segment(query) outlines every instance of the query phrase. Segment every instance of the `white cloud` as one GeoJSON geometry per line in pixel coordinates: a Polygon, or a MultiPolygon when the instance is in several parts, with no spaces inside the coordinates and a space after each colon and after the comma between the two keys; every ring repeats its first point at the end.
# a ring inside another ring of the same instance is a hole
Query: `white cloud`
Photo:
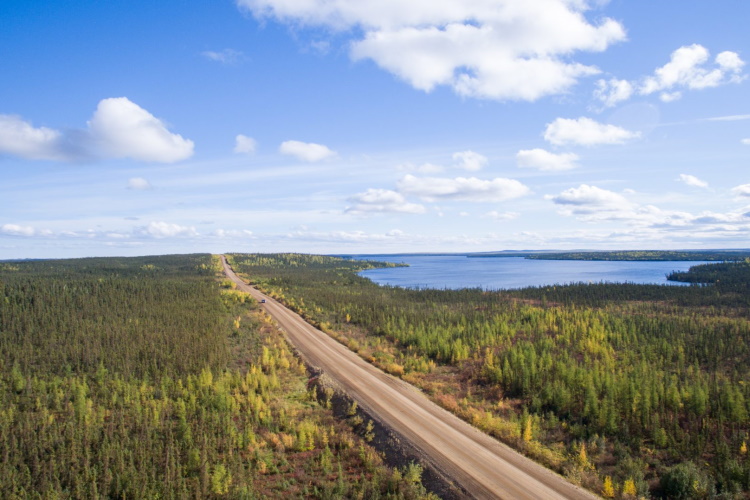
{"type": "Polygon", "coordinates": [[[249,137],[242,134],[238,134],[235,139],[234,153],[243,154],[251,154],[255,153],[257,147],[257,143],[255,139],[249,137]]]}
{"type": "Polygon", "coordinates": [[[212,234],[217,237],[222,238],[249,238],[253,236],[253,232],[249,230],[234,230],[216,229],[212,234]]]}
{"type": "Polygon", "coordinates": [[[705,119],[707,121],[739,121],[746,120],[750,119],[750,114],[745,114],[743,115],[732,115],[713,117],[705,119]]]}
{"type": "Polygon", "coordinates": [[[678,91],[674,91],[672,92],[662,92],[659,96],[659,97],[661,101],[666,103],[673,102],[679,100],[682,96],[682,92],[678,91]]]}
{"type": "Polygon", "coordinates": [[[632,84],[626,80],[620,80],[613,78],[609,80],[600,79],[596,83],[596,88],[593,96],[600,101],[606,107],[612,107],[619,103],[628,99],[632,96],[634,90],[632,84]]]}
{"type": "Polygon", "coordinates": [[[517,198],[530,193],[529,188],[518,181],[504,178],[497,178],[490,180],[483,180],[473,177],[469,178],[459,177],[454,179],[429,177],[421,178],[406,174],[397,184],[399,192],[417,196],[427,201],[443,200],[460,200],[480,202],[493,202],[504,201],[517,198]]]}
{"type": "Polygon", "coordinates": [[[745,138],[747,139],[743,139],[741,142],[746,145],[750,145],[750,138],[745,138]]]}
{"type": "Polygon", "coordinates": [[[209,60],[221,63],[221,64],[230,65],[236,64],[243,61],[245,58],[244,54],[240,51],[233,49],[227,48],[220,51],[204,51],[200,54],[209,60]]]}
{"type": "Polygon", "coordinates": [[[412,163],[407,162],[402,164],[397,167],[399,171],[416,172],[426,174],[434,174],[442,172],[446,169],[443,166],[430,163],[425,163],[420,165],[416,165],[412,163]]]}
{"type": "Polygon", "coordinates": [[[358,193],[348,199],[353,205],[346,208],[345,212],[358,214],[365,213],[405,213],[418,214],[425,213],[425,207],[419,204],[409,203],[403,195],[394,191],[383,189],[372,189],[372,188],[362,193],[358,193]]]}
{"type": "Polygon", "coordinates": [[[127,188],[133,190],[148,190],[153,189],[151,185],[145,178],[139,177],[135,177],[129,179],[127,188]]]}
{"type": "Polygon", "coordinates": [[[733,188],[732,190],[732,194],[737,197],[750,197],[750,184],[743,184],[745,185],[740,185],[733,188]]]}
{"type": "MultiPolygon", "coordinates": [[[[655,239],[659,237],[673,237],[679,233],[693,237],[708,237],[712,234],[745,232],[750,230],[750,207],[745,207],[725,213],[705,211],[698,214],[674,210],[664,210],[652,205],[641,205],[630,201],[616,193],[584,184],[577,188],[571,188],[557,195],[545,197],[561,207],[559,214],[567,216],[573,216],[582,221],[592,223],[618,222],[627,224],[631,228],[621,233],[635,238],[639,235],[655,239]]],[[[750,197],[750,184],[733,189],[736,195],[750,197]]]]}
{"type": "Polygon", "coordinates": [[[18,117],[0,114],[0,152],[29,159],[42,159],[64,161],[111,158],[130,158],[141,161],[170,163],[190,157],[193,153],[193,142],[169,131],[162,121],[126,98],[103,99],[89,122],[87,130],[70,130],[65,133],[44,127],[37,128],[18,117]]]}
{"type": "Polygon", "coordinates": [[[736,83],[745,77],[737,74],[741,71],[745,64],[736,52],[729,51],[725,51],[718,54],[715,61],[722,70],[733,73],[729,78],[735,83],[736,83]]]}
{"type": "MultiPolygon", "coordinates": [[[[638,81],[619,80],[614,78],[607,80],[601,79],[597,81],[594,96],[606,108],[628,99],[636,92],[642,95],[650,95],[658,92],[660,100],[664,102],[672,102],[681,98],[683,89],[696,90],[714,87],[731,83],[739,83],[746,78],[742,71],[745,63],[736,52],[725,51],[718,54],[711,65],[709,61],[710,55],[706,48],[698,44],[680,47],[671,54],[670,62],[656,69],[653,74],[638,81]]],[[[727,119],[746,119],[741,116],[736,118],[727,116],[727,119]]]]}
{"type": "Polygon", "coordinates": [[[342,243],[382,243],[401,240],[408,239],[403,231],[396,229],[383,233],[369,233],[362,231],[339,231],[323,232],[309,231],[304,229],[284,235],[286,239],[294,240],[315,241],[342,243]]]}
{"type": "Polygon", "coordinates": [[[544,139],[555,145],[575,144],[589,146],[604,144],[621,144],[629,140],[640,137],[640,132],[633,132],[611,124],[603,124],[586,117],[581,117],[577,119],[569,119],[559,118],[548,124],[544,134],[544,139]]]}
{"type": "Polygon", "coordinates": [[[104,99],[100,102],[95,113],[88,123],[91,136],[98,149],[104,157],[127,158],[138,160],[170,163],[188,158],[193,154],[194,143],[177,134],[170,133],[162,121],[125,97],[104,99]]]}
{"type": "Polygon", "coordinates": [[[15,224],[5,224],[2,226],[0,226],[0,233],[13,236],[24,236],[28,237],[33,236],[37,234],[37,230],[30,226],[23,226],[15,224]]]}
{"type": "Polygon", "coordinates": [[[461,152],[457,152],[452,155],[452,159],[456,162],[456,167],[469,171],[479,171],[488,164],[488,160],[485,156],[470,150],[461,152]]]}
{"type": "Polygon", "coordinates": [[[180,237],[193,237],[199,235],[193,226],[184,226],[163,222],[152,222],[147,226],[137,228],[135,232],[139,235],[161,239],[161,238],[180,237]]]}
{"type": "Polygon", "coordinates": [[[566,206],[573,213],[589,213],[593,210],[617,210],[629,207],[633,205],[625,198],[621,195],[614,192],[585,184],[581,184],[578,188],[571,188],[557,195],[545,197],[556,204],[566,206]]]}
{"type": "Polygon", "coordinates": [[[531,2],[512,0],[487,0],[472,2],[457,0],[313,0],[298,1],[280,0],[237,0],[238,5],[261,18],[274,18],[283,22],[361,33],[363,38],[354,40],[350,46],[350,55],[354,60],[369,59],[418,89],[429,91],[438,86],[448,86],[462,96],[502,100],[516,99],[533,101],[543,96],[565,92],[582,77],[597,73],[598,69],[570,60],[573,54],[580,51],[598,52],[606,50],[611,44],[625,39],[625,29],[611,18],[601,18],[594,24],[585,15],[594,3],[581,0],[550,0],[531,2]]]}
{"type": "Polygon", "coordinates": [[[43,160],[66,160],[68,155],[63,147],[63,135],[58,131],[44,127],[36,128],[19,117],[10,115],[0,115],[0,152],[28,159],[43,160]]]}
{"type": "Polygon", "coordinates": [[[694,216],[691,221],[695,224],[701,225],[724,224],[742,224],[750,226],[750,217],[747,212],[748,207],[727,213],[718,213],[707,211],[694,216]]]}
{"type": "Polygon", "coordinates": [[[131,235],[123,233],[111,232],[105,234],[106,238],[108,238],[116,240],[124,240],[128,239],[132,236],[131,235]]]}
{"type": "Polygon", "coordinates": [[[639,88],[639,92],[645,96],[660,91],[660,98],[666,102],[675,100],[681,97],[680,89],[703,89],[718,86],[729,83],[738,83],[745,79],[742,70],[745,64],[737,53],[728,51],[722,52],[715,57],[713,68],[708,65],[710,53],[706,48],[698,44],[683,46],[673,52],[669,62],[663,66],[656,69],[653,75],[645,78],[639,88]]]}
{"type": "Polygon", "coordinates": [[[520,150],[516,156],[517,162],[519,167],[528,168],[535,168],[544,171],[563,171],[572,169],[578,166],[576,163],[579,158],[577,154],[569,153],[555,154],[542,149],[537,148],[529,150],[520,150]]]}
{"type": "MultiPolygon", "coordinates": [[[[213,238],[230,239],[254,239],[255,237],[252,231],[245,229],[217,229],[209,234],[201,234],[192,226],[186,226],[163,222],[154,221],[145,226],[133,226],[129,231],[122,228],[110,229],[102,228],[99,224],[95,229],[91,228],[83,230],[79,229],[74,230],[62,229],[51,230],[13,224],[7,224],[0,226],[0,235],[28,237],[62,240],[70,239],[100,241],[104,242],[108,240],[118,241],[129,240],[136,241],[154,239],[183,238],[193,238],[200,241],[213,238]]],[[[131,221],[136,218],[126,218],[131,221]]]]}
{"type": "Polygon", "coordinates": [[[708,183],[692,175],[686,174],[680,174],[679,180],[690,186],[702,188],[708,188],[708,183]]]}
{"type": "Polygon", "coordinates": [[[279,149],[280,153],[293,156],[301,160],[309,162],[315,162],[334,157],[338,154],[325,146],[314,143],[306,143],[294,140],[290,140],[282,143],[279,149]]]}
{"type": "Polygon", "coordinates": [[[520,214],[516,212],[505,212],[491,211],[484,214],[484,217],[489,218],[496,220],[512,220],[518,218],[520,214]]]}

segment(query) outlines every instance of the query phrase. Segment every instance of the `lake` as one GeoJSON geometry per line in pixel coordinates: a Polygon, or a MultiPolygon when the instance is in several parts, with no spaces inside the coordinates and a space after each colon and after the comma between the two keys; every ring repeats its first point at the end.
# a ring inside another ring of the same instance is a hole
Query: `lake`
{"type": "Polygon", "coordinates": [[[574,283],[597,283],[601,282],[622,283],[686,285],[682,283],[666,281],[666,275],[672,271],[684,271],[691,267],[705,262],[667,261],[582,261],[560,260],[532,260],[519,257],[483,258],[470,258],[460,255],[358,255],[353,258],[409,264],[410,267],[366,270],[359,274],[381,285],[389,285],[410,288],[431,288],[442,289],[479,288],[487,290],[512,289],[534,286],[556,285],[574,283]]]}

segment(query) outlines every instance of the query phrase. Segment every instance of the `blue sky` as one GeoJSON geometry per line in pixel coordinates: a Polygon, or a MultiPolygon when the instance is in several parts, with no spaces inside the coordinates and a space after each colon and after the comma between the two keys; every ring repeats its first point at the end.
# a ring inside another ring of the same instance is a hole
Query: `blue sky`
{"type": "Polygon", "coordinates": [[[750,248],[750,116],[748,71],[747,2],[552,0],[519,1],[511,0],[332,0],[58,1],[5,0],[0,9],[0,259],[232,251],[372,252],[481,251],[512,249],[605,249],[750,248]]]}

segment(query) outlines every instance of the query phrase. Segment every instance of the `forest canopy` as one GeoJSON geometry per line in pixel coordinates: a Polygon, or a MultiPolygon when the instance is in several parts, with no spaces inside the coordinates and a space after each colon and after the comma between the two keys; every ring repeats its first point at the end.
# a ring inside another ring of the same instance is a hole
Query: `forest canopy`
{"type": "Polygon", "coordinates": [[[443,406],[574,480],[600,493],[611,490],[621,497],[669,494],[676,478],[692,477],[706,495],[746,495],[750,489],[750,461],[746,458],[750,427],[750,296],[740,263],[709,266],[710,273],[729,273],[731,283],[744,283],[744,288],[720,284],[688,287],[622,284],[551,286],[511,291],[455,290],[413,290],[376,285],[356,273],[375,264],[348,259],[290,254],[231,255],[232,267],[265,292],[288,305],[373,363],[419,386],[443,406]]]}
{"type": "Polygon", "coordinates": [[[399,470],[385,467],[379,454],[366,443],[367,421],[352,425],[335,418],[329,409],[319,406],[316,388],[308,388],[306,369],[287,344],[283,336],[250,296],[222,283],[219,257],[208,255],[9,262],[0,264],[0,498],[242,498],[293,497],[338,498],[346,497],[411,499],[431,497],[420,483],[421,467],[412,463],[399,470]]]}

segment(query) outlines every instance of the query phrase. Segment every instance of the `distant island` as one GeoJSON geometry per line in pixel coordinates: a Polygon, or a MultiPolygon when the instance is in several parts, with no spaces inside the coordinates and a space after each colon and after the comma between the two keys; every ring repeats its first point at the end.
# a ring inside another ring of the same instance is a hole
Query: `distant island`
{"type": "Polygon", "coordinates": [[[695,251],[691,250],[675,251],[666,251],[645,250],[641,251],[585,251],[563,252],[534,252],[530,251],[516,252],[495,252],[467,254],[469,258],[523,257],[527,259],[544,260],[570,260],[593,261],[693,261],[732,262],[743,261],[750,257],[750,250],[715,250],[695,251]]]}

